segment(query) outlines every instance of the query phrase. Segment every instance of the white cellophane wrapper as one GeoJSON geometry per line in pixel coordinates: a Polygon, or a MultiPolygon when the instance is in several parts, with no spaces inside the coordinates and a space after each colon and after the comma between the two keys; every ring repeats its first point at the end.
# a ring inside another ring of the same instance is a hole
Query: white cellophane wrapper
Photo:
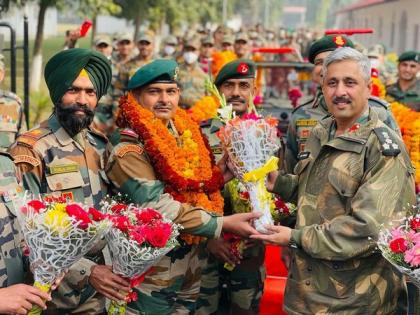
{"type": "Polygon", "coordinates": [[[140,245],[135,241],[129,238],[117,228],[113,228],[105,235],[110,251],[113,268],[113,272],[127,278],[133,278],[139,276],[145,272],[178,244],[176,238],[178,235],[178,229],[173,229],[171,236],[166,246],[162,248],[158,248],[140,245]]]}
{"type": "Polygon", "coordinates": [[[23,233],[26,244],[29,250],[29,259],[35,282],[39,282],[43,285],[51,285],[57,277],[88,253],[107,232],[111,226],[110,222],[106,220],[98,222],[92,221],[86,229],[78,227],[78,222],[75,218],[68,216],[68,225],[55,229],[50,227],[55,223],[50,221],[49,225],[45,224],[48,211],[38,213],[28,206],[26,214],[20,211],[21,207],[26,205],[28,198],[23,198],[20,203],[16,203],[17,217],[23,233]]]}
{"type": "Polygon", "coordinates": [[[414,269],[407,268],[403,266],[396,264],[393,260],[390,254],[389,247],[389,242],[393,239],[390,230],[386,229],[380,230],[377,243],[383,257],[389,262],[403,274],[407,276],[413,284],[420,288],[420,268],[414,269]]]}
{"type": "Polygon", "coordinates": [[[250,201],[253,211],[262,213],[262,216],[254,221],[255,229],[261,233],[266,233],[265,225],[272,225],[274,222],[270,210],[270,201],[266,198],[262,198],[261,193],[262,188],[265,188],[265,181],[247,182],[243,180],[244,175],[247,173],[263,167],[268,160],[272,157],[279,148],[279,144],[276,127],[269,123],[263,118],[255,120],[253,119],[239,120],[235,117],[236,122],[233,125],[230,120],[224,128],[223,132],[219,134],[224,145],[227,151],[234,168],[233,171],[235,176],[245,185],[250,197],[250,201]],[[260,185],[264,185],[264,187],[257,187],[260,185]]]}

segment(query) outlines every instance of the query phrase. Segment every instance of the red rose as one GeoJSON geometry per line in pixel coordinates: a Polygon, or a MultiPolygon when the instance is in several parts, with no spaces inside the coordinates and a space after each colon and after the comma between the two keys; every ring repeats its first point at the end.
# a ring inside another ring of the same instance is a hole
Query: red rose
{"type": "Polygon", "coordinates": [[[290,215],[290,211],[286,204],[281,198],[277,197],[276,196],[275,202],[275,206],[280,212],[288,215],[289,213],[290,215]]]}
{"type": "Polygon", "coordinates": [[[151,208],[144,208],[146,209],[142,209],[137,212],[136,215],[137,220],[144,224],[148,224],[155,220],[160,220],[162,219],[162,215],[158,212],[155,210],[151,208]]]}
{"type": "Polygon", "coordinates": [[[139,231],[130,231],[129,234],[129,238],[135,241],[140,245],[145,241],[143,234],[138,232],[139,231]]]}
{"type": "Polygon", "coordinates": [[[78,226],[83,229],[86,229],[90,223],[92,223],[91,219],[90,219],[88,214],[83,208],[76,204],[68,204],[70,205],[66,205],[66,211],[68,215],[74,218],[79,222],[78,226]]]}
{"type": "Polygon", "coordinates": [[[249,200],[250,196],[248,191],[244,191],[246,192],[239,192],[239,194],[240,198],[245,200],[249,200]]]}
{"type": "Polygon", "coordinates": [[[88,211],[89,214],[94,221],[101,221],[105,219],[106,217],[107,216],[96,209],[92,207],[90,207],[88,211]]]}
{"type": "Polygon", "coordinates": [[[117,215],[111,217],[111,221],[112,221],[114,227],[122,231],[123,232],[129,232],[127,231],[131,228],[131,224],[128,218],[128,217],[117,215]]]}
{"type": "Polygon", "coordinates": [[[129,303],[135,301],[137,301],[138,297],[137,292],[133,291],[130,291],[125,298],[125,302],[129,303]]]}
{"type": "Polygon", "coordinates": [[[411,229],[412,229],[417,232],[419,232],[420,230],[420,217],[416,217],[414,218],[410,221],[410,225],[411,229]]]}
{"type": "Polygon", "coordinates": [[[27,205],[33,209],[35,213],[39,213],[41,209],[46,209],[47,206],[42,202],[38,200],[32,200],[28,202],[27,205]]]}
{"type": "Polygon", "coordinates": [[[397,253],[404,253],[407,249],[407,244],[405,239],[403,238],[397,238],[390,241],[389,246],[392,252],[397,253]]]}
{"type": "Polygon", "coordinates": [[[111,207],[111,211],[114,213],[119,214],[123,211],[125,211],[127,209],[127,205],[123,204],[116,204],[111,207]]]}
{"type": "Polygon", "coordinates": [[[144,226],[142,230],[143,230],[144,236],[147,242],[154,247],[162,248],[166,246],[167,241],[168,241],[171,234],[171,224],[161,222],[153,226],[149,225],[144,226]]]}

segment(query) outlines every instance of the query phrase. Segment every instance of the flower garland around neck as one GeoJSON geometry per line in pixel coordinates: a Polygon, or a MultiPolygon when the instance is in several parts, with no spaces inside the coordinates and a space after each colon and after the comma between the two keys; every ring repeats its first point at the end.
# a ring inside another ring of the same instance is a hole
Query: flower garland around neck
{"type": "MultiPolygon", "coordinates": [[[[202,134],[198,124],[191,120],[186,112],[181,109],[177,110],[173,119],[174,124],[179,137],[174,136],[165,124],[150,111],[139,105],[131,93],[130,93],[120,99],[120,106],[122,117],[125,123],[138,134],[160,180],[164,181],[166,192],[172,195],[175,200],[204,208],[208,211],[219,214],[223,214],[223,199],[220,190],[224,183],[223,177],[219,169],[216,165],[207,140],[202,134]]],[[[197,244],[204,238],[190,234],[182,233],[181,238],[189,244],[197,244]]]]}

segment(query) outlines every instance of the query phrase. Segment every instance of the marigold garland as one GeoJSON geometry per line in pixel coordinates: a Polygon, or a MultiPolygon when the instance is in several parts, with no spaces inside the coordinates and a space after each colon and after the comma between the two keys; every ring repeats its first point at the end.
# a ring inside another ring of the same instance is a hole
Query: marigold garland
{"type": "Polygon", "coordinates": [[[382,99],[385,99],[386,95],[386,90],[384,85],[378,77],[373,77],[371,78],[372,84],[371,91],[371,95],[375,96],[382,99]]]}
{"type": "MultiPolygon", "coordinates": [[[[178,109],[175,114],[173,121],[180,136],[178,140],[158,118],[150,111],[139,105],[131,93],[129,93],[120,99],[120,117],[118,122],[120,126],[128,126],[138,134],[144,144],[144,148],[150,158],[159,179],[165,182],[166,190],[178,201],[201,207],[211,212],[219,214],[223,214],[223,200],[220,190],[224,183],[223,177],[219,169],[215,164],[207,139],[202,135],[199,125],[194,122],[184,110],[178,109]]],[[[180,237],[189,244],[196,244],[205,238],[184,233],[180,237]]]]}
{"type": "Polygon", "coordinates": [[[191,119],[197,123],[201,123],[203,121],[213,118],[217,116],[217,111],[220,106],[220,104],[216,97],[212,96],[205,96],[199,100],[189,109],[187,111],[191,119]]]}
{"type": "Polygon", "coordinates": [[[213,78],[215,78],[223,66],[229,62],[230,62],[237,59],[237,57],[235,53],[231,51],[217,51],[212,54],[212,59],[211,70],[213,78]]]}
{"type": "Polygon", "coordinates": [[[420,185],[420,118],[420,112],[417,112],[402,104],[397,102],[391,102],[391,109],[396,120],[400,128],[402,135],[403,140],[406,146],[410,156],[413,165],[416,169],[416,181],[417,185],[420,185]]]}

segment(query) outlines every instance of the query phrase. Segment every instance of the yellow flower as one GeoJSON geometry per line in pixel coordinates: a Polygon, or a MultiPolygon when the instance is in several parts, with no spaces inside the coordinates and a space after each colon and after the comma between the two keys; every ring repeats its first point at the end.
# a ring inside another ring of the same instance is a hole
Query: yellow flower
{"type": "Polygon", "coordinates": [[[70,228],[71,224],[69,217],[65,211],[62,210],[65,209],[65,204],[64,207],[59,206],[55,206],[54,208],[50,210],[46,213],[45,218],[44,224],[49,228],[55,233],[61,233],[66,231],[70,228]]]}

